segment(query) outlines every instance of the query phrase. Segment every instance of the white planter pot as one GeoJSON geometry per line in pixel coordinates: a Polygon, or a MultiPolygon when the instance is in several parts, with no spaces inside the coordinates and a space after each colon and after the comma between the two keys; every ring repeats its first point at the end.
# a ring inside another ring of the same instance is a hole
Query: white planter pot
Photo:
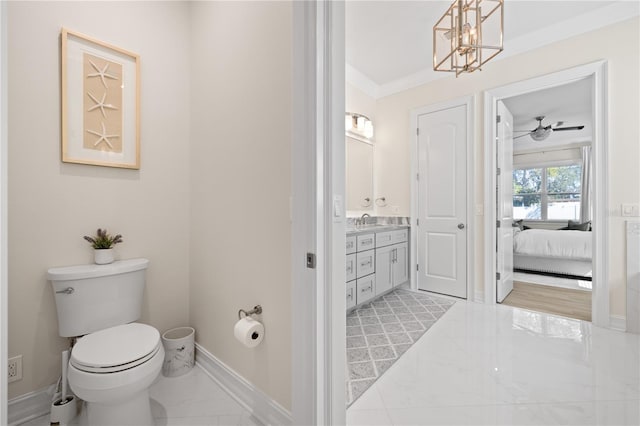
{"type": "Polygon", "coordinates": [[[100,265],[105,264],[109,264],[113,262],[114,261],[113,250],[114,249],[95,249],[94,252],[94,257],[95,263],[100,265]]]}

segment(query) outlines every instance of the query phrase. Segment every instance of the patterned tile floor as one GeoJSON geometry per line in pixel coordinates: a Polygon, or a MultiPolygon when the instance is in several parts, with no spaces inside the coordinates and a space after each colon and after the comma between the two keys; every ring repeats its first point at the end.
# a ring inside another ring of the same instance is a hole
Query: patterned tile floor
{"type": "Polygon", "coordinates": [[[347,390],[347,406],[352,404],[371,385],[456,302],[451,300],[430,295],[430,294],[402,289],[397,289],[372,301],[347,315],[347,390]]]}

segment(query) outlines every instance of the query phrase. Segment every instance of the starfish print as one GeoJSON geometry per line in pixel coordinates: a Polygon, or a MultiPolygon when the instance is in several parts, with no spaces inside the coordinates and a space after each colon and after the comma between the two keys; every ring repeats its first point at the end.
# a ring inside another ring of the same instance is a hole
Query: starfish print
{"type": "Polygon", "coordinates": [[[101,122],[102,128],[102,133],[99,133],[91,130],[87,130],[87,132],[100,137],[94,144],[94,147],[104,141],[111,149],[113,149],[113,145],[111,143],[108,138],[117,138],[120,136],[118,135],[110,135],[106,134],[106,130],[104,122],[101,122]]]}
{"type": "Polygon", "coordinates": [[[89,112],[94,110],[98,108],[100,109],[104,118],[106,118],[105,108],[117,110],[118,108],[116,107],[111,104],[105,104],[106,95],[106,91],[103,95],[101,100],[99,101],[89,92],[87,92],[87,95],[97,104],[86,110],[89,112]]]}
{"type": "Polygon", "coordinates": [[[117,80],[117,77],[113,75],[107,73],[108,68],[109,66],[109,62],[107,62],[102,70],[100,70],[98,66],[92,61],[89,58],[89,62],[92,66],[97,72],[96,73],[88,74],[87,77],[100,77],[101,81],[106,89],[108,87],[106,83],[105,77],[108,78],[117,80]]]}

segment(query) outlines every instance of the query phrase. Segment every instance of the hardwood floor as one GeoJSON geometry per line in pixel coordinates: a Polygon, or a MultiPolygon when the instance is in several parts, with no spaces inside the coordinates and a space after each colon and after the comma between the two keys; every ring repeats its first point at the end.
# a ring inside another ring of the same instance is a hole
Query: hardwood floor
{"type": "Polygon", "coordinates": [[[590,291],[576,290],[555,287],[514,281],[514,289],[503,302],[503,304],[515,307],[541,312],[549,313],[587,321],[591,321],[591,314],[592,300],[590,291]]]}

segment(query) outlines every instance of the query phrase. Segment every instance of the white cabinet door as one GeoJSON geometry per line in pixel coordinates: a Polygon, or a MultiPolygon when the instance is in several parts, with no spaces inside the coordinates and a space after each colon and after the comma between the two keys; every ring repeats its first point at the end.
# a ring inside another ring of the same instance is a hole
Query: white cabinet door
{"type": "Polygon", "coordinates": [[[367,250],[369,251],[360,252],[356,254],[356,267],[357,279],[367,275],[371,274],[375,272],[375,250],[367,250]]]}
{"type": "Polygon", "coordinates": [[[393,286],[393,269],[392,267],[393,263],[394,246],[386,246],[388,247],[376,248],[376,294],[380,294],[392,288],[393,286]]]}
{"type": "Polygon", "coordinates": [[[356,254],[354,253],[346,256],[346,281],[350,281],[356,279],[356,254]]]}
{"type": "Polygon", "coordinates": [[[353,281],[347,282],[346,285],[346,308],[349,309],[355,306],[356,304],[356,282],[354,279],[353,281]]]}
{"type": "Polygon", "coordinates": [[[393,285],[396,286],[404,283],[408,281],[409,277],[408,270],[408,243],[403,243],[392,246],[394,249],[393,274],[393,285]]]}
{"type": "Polygon", "coordinates": [[[356,293],[357,291],[356,299],[356,303],[359,304],[363,303],[371,299],[375,296],[376,292],[376,285],[375,274],[372,274],[365,277],[356,280],[356,293]]]}

